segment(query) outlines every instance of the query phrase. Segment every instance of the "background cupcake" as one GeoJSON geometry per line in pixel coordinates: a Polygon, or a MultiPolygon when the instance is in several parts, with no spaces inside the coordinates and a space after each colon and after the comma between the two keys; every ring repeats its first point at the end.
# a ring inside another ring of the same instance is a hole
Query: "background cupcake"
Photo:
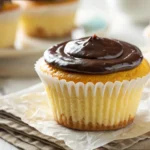
{"type": "Polygon", "coordinates": [[[122,128],[131,123],[134,119],[144,85],[149,77],[150,67],[147,61],[143,57],[141,51],[137,47],[126,42],[93,36],[93,37],[84,38],[72,41],[62,43],[52,47],[44,53],[44,57],[39,60],[36,65],[36,70],[44,84],[49,97],[49,101],[52,106],[55,119],[59,124],[70,128],[82,130],[110,130],[122,128]]]}
{"type": "Polygon", "coordinates": [[[65,36],[70,35],[72,30],[75,26],[75,16],[78,4],[78,0],[47,0],[41,1],[34,0],[30,1],[19,2],[24,8],[25,10],[21,20],[21,24],[22,28],[27,35],[35,37],[46,38],[50,38],[61,37],[65,36]]]}
{"type": "Polygon", "coordinates": [[[1,34],[0,39],[0,48],[12,47],[13,46],[15,41],[17,28],[19,16],[20,16],[20,12],[19,5],[13,3],[12,4],[10,0],[1,0],[0,3],[0,36],[1,34]]]}

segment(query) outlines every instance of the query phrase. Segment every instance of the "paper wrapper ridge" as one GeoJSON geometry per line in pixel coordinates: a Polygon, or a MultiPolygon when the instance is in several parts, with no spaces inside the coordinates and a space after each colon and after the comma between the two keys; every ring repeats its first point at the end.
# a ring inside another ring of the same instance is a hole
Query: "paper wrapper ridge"
{"type": "Polygon", "coordinates": [[[41,71],[37,62],[35,68],[39,76],[44,84],[49,98],[49,102],[52,107],[53,112],[55,120],[60,124],[69,128],[77,129],[82,130],[107,130],[118,129],[124,127],[132,122],[135,116],[138,107],[142,92],[144,86],[150,75],[148,75],[142,78],[137,78],[136,80],[126,81],[121,82],[117,81],[115,83],[109,82],[105,84],[99,82],[95,84],[89,82],[85,84],[81,82],[77,83],[71,82],[73,81],[68,82],[65,80],[60,80],[44,73],[41,71]]]}
{"type": "Polygon", "coordinates": [[[76,2],[65,3],[63,4],[43,5],[30,7],[24,11],[24,12],[21,19],[21,27],[23,32],[27,35],[32,37],[41,38],[49,38],[64,37],[69,35],[70,37],[71,32],[75,26],[75,20],[76,12],[78,5],[78,1],[76,2]]]}
{"type": "Polygon", "coordinates": [[[17,28],[20,14],[21,14],[21,10],[19,9],[16,10],[3,12],[0,15],[0,35],[3,35],[0,38],[0,49],[5,48],[12,47],[14,45],[16,37],[17,28]]]}

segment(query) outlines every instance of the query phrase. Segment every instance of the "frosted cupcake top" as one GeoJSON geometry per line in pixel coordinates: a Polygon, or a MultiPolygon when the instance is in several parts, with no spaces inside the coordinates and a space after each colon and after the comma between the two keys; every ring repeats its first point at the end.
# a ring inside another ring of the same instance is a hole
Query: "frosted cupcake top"
{"type": "Polygon", "coordinates": [[[82,38],[80,39],[69,41],[56,45],[45,51],[44,56],[46,63],[54,67],[61,69],[65,71],[72,72],[88,74],[108,74],[121,71],[129,70],[134,68],[138,66],[141,62],[143,58],[142,54],[139,48],[129,43],[117,40],[105,38],[101,38],[94,35],[94,36],[82,38]]]}

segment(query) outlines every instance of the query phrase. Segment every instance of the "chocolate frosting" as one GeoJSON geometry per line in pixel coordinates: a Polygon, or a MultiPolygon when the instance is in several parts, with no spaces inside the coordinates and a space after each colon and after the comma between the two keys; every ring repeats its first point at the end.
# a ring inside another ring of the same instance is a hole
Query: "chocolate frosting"
{"type": "Polygon", "coordinates": [[[65,71],[80,73],[91,74],[108,74],[121,71],[129,70],[134,68],[138,66],[141,62],[143,58],[142,54],[140,50],[140,49],[133,45],[126,42],[121,41],[113,39],[103,38],[98,37],[95,35],[91,37],[89,37],[83,38],[66,42],[56,45],[45,51],[44,56],[46,62],[52,66],[56,67],[65,71]]]}

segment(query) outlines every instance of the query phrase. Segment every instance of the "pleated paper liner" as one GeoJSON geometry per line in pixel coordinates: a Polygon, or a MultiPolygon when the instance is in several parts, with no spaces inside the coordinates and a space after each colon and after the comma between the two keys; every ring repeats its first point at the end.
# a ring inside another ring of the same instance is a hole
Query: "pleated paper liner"
{"type": "Polygon", "coordinates": [[[64,13],[68,14],[68,13],[76,11],[77,8],[79,4],[79,1],[77,0],[74,1],[66,2],[54,4],[44,4],[46,5],[42,4],[44,5],[40,4],[34,4],[21,1],[16,1],[15,3],[19,4],[24,10],[24,12],[23,13],[27,15],[34,15],[46,13],[52,15],[58,15],[58,14],[62,15],[62,12],[64,15],[64,13]]]}
{"type": "Polygon", "coordinates": [[[81,82],[75,83],[71,81],[69,83],[65,80],[60,80],[49,75],[41,71],[39,65],[40,61],[39,60],[35,66],[36,71],[44,84],[49,98],[49,103],[52,107],[54,117],[56,121],[60,124],[69,128],[81,130],[109,130],[118,129],[126,126],[131,123],[134,119],[139,103],[141,97],[142,91],[146,82],[149,79],[150,75],[145,76],[141,78],[134,79],[130,81],[124,80],[123,82],[117,81],[113,83],[112,82],[108,82],[104,84],[100,82],[94,84],[90,82],[85,84],[81,82]]]}
{"type": "Polygon", "coordinates": [[[66,37],[70,36],[73,28],[74,28],[75,16],[78,5],[78,1],[74,1],[74,2],[63,3],[42,5],[33,7],[27,6],[30,8],[25,10],[22,16],[20,25],[23,32],[27,35],[32,37],[43,38],[51,38],[51,39],[66,37]]]}
{"type": "Polygon", "coordinates": [[[0,15],[0,22],[2,22],[9,21],[7,22],[12,21],[16,21],[17,20],[18,22],[18,19],[20,16],[22,12],[22,10],[18,8],[19,9],[16,9],[9,11],[2,12],[0,15]]]}
{"type": "Polygon", "coordinates": [[[6,48],[10,48],[14,45],[16,36],[17,28],[18,23],[20,14],[21,14],[21,11],[18,7],[17,9],[5,11],[0,13],[0,36],[1,34],[0,41],[0,51],[5,49],[6,48]]]}

